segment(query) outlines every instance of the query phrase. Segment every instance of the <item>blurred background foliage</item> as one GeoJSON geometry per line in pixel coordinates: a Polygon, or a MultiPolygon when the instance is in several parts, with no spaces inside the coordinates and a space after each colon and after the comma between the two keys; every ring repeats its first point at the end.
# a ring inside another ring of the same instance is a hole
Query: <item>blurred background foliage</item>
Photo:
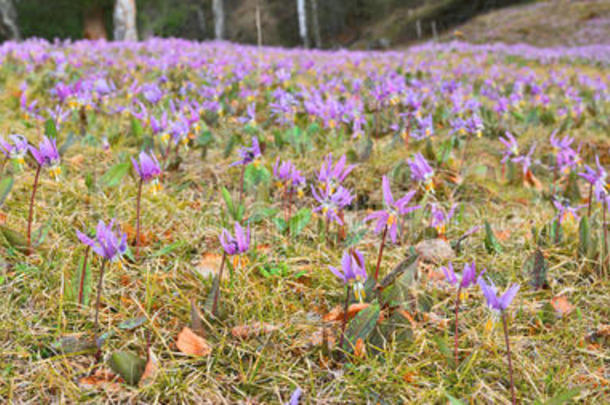
{"type": "MultiPolygon", "coordinates": [[[[533,2],[526,0],[317,0],[317,11],[322,48],[348,47],[357,48],[380,48],[405,44],[449,32],[460,24],[478,15],[498,8],[533,2]]],[[[63,38],[77,39],[87,37],[85,20],[89,17],[95,19],[107,38],[112,39],[112,32],[114,0],[14,0],[22,37],[63,38]]],[[[297,46],[301,43],[298,33],[297,5],[295,0],[224,0],[225,24],[225,39],[245,43],[257,43],[256,8],[260,9],[263,43],[267,45],[297,46]]],[[[152,36],[167,37],[180,37],[198,40],[212,39],[214,35],[212,0],[136,0],[139,37],[144,39],[152,36]]],[[[312,0],[307,0],[307,25],[313,38],[312,0]]]]}

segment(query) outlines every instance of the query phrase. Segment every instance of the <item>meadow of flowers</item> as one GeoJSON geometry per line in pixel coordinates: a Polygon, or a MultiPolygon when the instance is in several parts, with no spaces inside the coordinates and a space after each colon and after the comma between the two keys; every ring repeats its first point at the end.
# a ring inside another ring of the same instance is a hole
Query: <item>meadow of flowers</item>
{"type": "Polygon", "coordinates": [[[399,52],[309,51],[155,39],[137,43],[27,41],[0,45],[2,97],[0,147],[0,396],[9,402],[278,403],[605,403],[610,395],[610,242],[607,235],[610,210],[610,46],[541,49],[520,45],[425,44],[399,52]]]}

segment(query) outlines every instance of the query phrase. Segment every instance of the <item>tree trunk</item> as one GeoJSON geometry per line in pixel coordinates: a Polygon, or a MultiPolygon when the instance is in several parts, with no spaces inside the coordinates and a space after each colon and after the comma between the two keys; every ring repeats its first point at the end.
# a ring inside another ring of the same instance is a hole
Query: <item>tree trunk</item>
{"type": "Polygon", "coordinates": [[[107,39],[107,34],[104,22],[104,15],[103,10],[100,6],[90,9],[86,10],[84,14],[84,38],[87,39],[92,40],[107,39]]]}
{"type": "Polygon", "coordinates": [[[136,10],[135,0],[116,0],[113,14],[114,30],[114,40],[121,41],[137,41],[136,10]]]}
{"type": "Polygon", "coordinates": [[[12,1],[13,0],[0,0],[0,35],[6,39],[15,40],[20,40],[20,35],[19,28],[17,24],[17,13],[12,1]]]}
{"type": "Polygon", "coordinates": [[[315,46],[317,49],[322,48],[322,43],[320,29],[319,21],[318,10],[317,0],[311,0],[312,16],[312,26],[314,38],[315,46]]]}
{"type": "Polygon", "coordinates": [[[213,0],[212,2],[214,22],[214,28],[215,38],[218,40],[222,40],[224,37],[224,29],[225,17],[224,13],[223,0],[213,0]]]}
{"type": "Polygon", "coordinates": [[[307,30],[307,21],[305,0],[297,0],[297,8],[298,18],[299,34],[301,38],[302,43],[305,48],[309,48],[309,44],[307,30]]]}

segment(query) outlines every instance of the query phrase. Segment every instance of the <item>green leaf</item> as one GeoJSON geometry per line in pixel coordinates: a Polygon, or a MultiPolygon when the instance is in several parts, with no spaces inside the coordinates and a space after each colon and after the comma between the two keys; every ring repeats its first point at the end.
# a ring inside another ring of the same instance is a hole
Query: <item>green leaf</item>
{"type": "Polygon", "coordinates": [[[14,184],[14,179],[11,177],[7,177],[1,180],[0,181],[0,206],[2,206],[11,190],[14,184]]]}
{"type": "Polygon", "coordinates": [[[50,118],[45,121],[44,127],[45,131],[45,134],[47,137],[57,139],[57,131],[55,123],[53,119],[50,118]]]}
{"type": "Polygon", "coordinates": [[[156,252],[151,256],[155,257],[164,256],[170,253],[176,249],[184,245],[184,241],[179,240],[168,245],[163,247],[156,252]]]}
{"type": "Polygon", "coordinates": [[[445,394],[451,405],[464,405],[464,403],[460,400],[446,393],[445,394]]]}
{"type": "Polygon", "coordinates": [[[141,317],[132,318],[124,321],[118,324],[118,328],[124,330],[132,330],[144,324],[147,320],[148,319],[144,316],[139,316],[141,317]]]}
{"type": "Polygon", "coordinates": [[[453,353],[446,343],[445,339],[439,336],[435,336],[434,335],[433,340],[436,344],[439,352],[446,358],[446,360],[450,366],[451,368],[455,367],[453,353]]]}
{"type": "Polygon", "coordinates": [[[109,187],[114,187],[119,185],[124,176],[129,172],[131,166],[131,162],[123,162],[117,164],[113,166],[101,177],[101,181],[104,186],[109,187]]]}
{"type": "Polygon", "coordinates": [[[581,257],[590,257],[590,253],[593,249],[592,250],[593,245],[591,240],[591,236],[590,225],[588,216],[583,215],[580,221],[579,226],[579,241],[578,252],[581,257]]]}
{"type": "Polygon", "coordinates": [[[309,208],[302,208],[294,215],[290,218],[289,223],[289,227],[291,236],[298,236],[311,220],[312,212],[309,208]]]}
{"type": "Polygon", "coordinates": [[[27,241],[25,237],[21,234],[3,225],[0,225],[0,232],[8,244],[10,246],[23,253],[28,251],[27,241]]]}
{"type": "Polygon", "coordinates": [[[251,189],[256,187],[260,185],[269,183],[271,176],[269,171],[263,166],[251,164],[246,167],[244,175],[244,181],[246,189],[251,189]]]}
{"type": "Polygon", "coordinates": [[[142,136],[144,131],[140,121],[134,117],[132,117],[131,124],[131,132],[133,136],[137,139],[140,139],[142,136]]]}
{"type": "Polygon", "coordinates": [[[96,348],[95,342],[92,340],[86,340],[83,336],[77,335],[73,335],[71,336],[65,336],[60,338],[53,342],[50,346],[51,350],[56,353],[67,354],[94,351],[96,348]]]}
{"type": "Polygon", "coordinates": [[[548,287],[547,277],[547,273],[548,267],[545,260],[544,256],[539,248],[531,255],[530,255],[524,264],[524,269],[528,274],[530,279],[529,284],[536,290],[548,287]]]}
{"type": "Polygon", "coordinates": [[[366,340],[367,338],[374,329],[380,314],[380,307],[379,303],[375,301],[370,306],[359,312],[349,324],[346,330],[345,335],[347,341],[344,344],[343,350],[352,351],[358,339],[366,340]]]}
{"type": "Polygon", "coordinates": [[[223,198],[227,207],[228,212],[231,214],[234,212],[234,208],[233,201],[231,195],[228,190],[224,187],[223,186],[221,190],[222,196],[223,198]]]}
{"type": "Polygon", "coordinates": [[[489,223],[485,220],[485,239],[484,241],[485,247],[488,253],[501,253],[502,249],[489,223]]]}
{"type": "Polygon", "coordinates": [[[67,138],[64,143],[60,146],[58,151],[60,155],[64,155],[65,153],[69,148],[71,146],[74,144],[77,138],[74,132],[70,132],[67,138]]]}
{"type": "Polygon", "coordinates": [[[283,218],[279,217],[274,217],[272,220],[278,231],[278,232],[283,233],[287,228],[287,224],[285,220],[283,218]]]}
{"type": "Polygon", "coordinates": [[[109,365],[112,370],[118,374],[130,385],[137,385],[146,367],[146,361],[138,356],[130,352],[114,352],[109,361],[109,365]]]}
{"type": "Polygon", "coordinates": [[[580,388],[574,388],[562,392],[545,402],[545,405],[560,405],[565,403],[569,401],[575,397],[580,393],[580,388]]]}
{"type": "MultiPolygon", "coordinates": [[[[213,306],[214,298],[216,291],[218,291],[220,287],[219,282],[220,284],[219,278],[217,273],[213,278],[212,287],[207,297],[206,301],[204,305],[204,309],[210,314],[212,314],[212,310],[213,306]]],[[[218,307],[220,307],[220,298],[218,302],[218,307]]]]}

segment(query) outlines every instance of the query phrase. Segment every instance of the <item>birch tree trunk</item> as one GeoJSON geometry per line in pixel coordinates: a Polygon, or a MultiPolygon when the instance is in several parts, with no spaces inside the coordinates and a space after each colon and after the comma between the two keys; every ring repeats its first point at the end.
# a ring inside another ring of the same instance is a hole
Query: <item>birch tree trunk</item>
{"type": "Polygon", "coordinates": [[[114,40],[123,41],[137,41],[136,10],[135,0],[116,0],[113,14],[114,32],[114,40]]]}
{"type": "Polygon", "coordinates": [[[222,40],[224,37],[224,30],[225,18],[224,13],[223,0],[213,0],[212,3],[214,22],[214,28],[215,38],[218,40],[222,40]]]}
{"type": "Polygon", "coordinates": [[[306,7],[305,0],[297,0],[297,8],[298,18],[299,34],[301,38],[304,47],[309,49],[309,44],[307,32],[307,24],[306,7]]]}
{"type": "Polygon", "coordinates": [[[312,22],[312,26],[314,38],[315,47],[319,49],[322,48],[322,43],[320,29],[319,21],[318,10],[317,0],[311,0],[312,22]]]}
{"type": "Polygon", "coordinates": [[[17,15],[16,10],[13,4],[12,0],[0,0],[0,35],[7,39],[16,40],[20,40],[20,34],[19,29],[17,23],[17,15]]]}

